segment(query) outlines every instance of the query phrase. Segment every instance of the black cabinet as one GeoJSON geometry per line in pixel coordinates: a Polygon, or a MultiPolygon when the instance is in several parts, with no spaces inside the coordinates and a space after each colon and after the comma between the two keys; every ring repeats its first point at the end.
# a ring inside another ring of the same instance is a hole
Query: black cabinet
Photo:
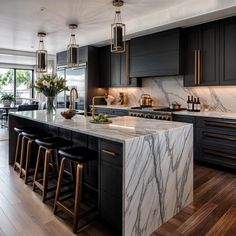
{"type": "Polygon", "coordinates": [[[104,88],[113,87],[140,87],[141,85],[141,80],[140,80],[136,78],[130,78],[129,75],[129,42],[127,42],[126,45],[126,52],[124,53],[118,53],[120,54],[112,53],[110,51],[110,46],[101,47],[100,50],[100,87],[106,87],[104,88]]]}
{"type": "Polygon", "coordinates": [[[193,123],[194,125],[194,159],[201,162],[210,163],[215,165],[227,167],[232,169],[236,169],[236,120],[216,118],[198,117],[191,116],[185,115],[174,115],[174,120],[182,122],[193,123]]]}
{"type": "MultiPolygon", "coordinates": [[[[66,67],[67,65],[67,51],[64,51],[60,52],[56,54],[57,68],[62,67],[66,67]]],[[[88,47],[86,46],[84,47],[80,47],[79,50],[79,63],[82,64],[86,63],[88,59],[88,47]]]]}
{"type": "Polygon", "coordinates": [[[231,18],[227,19],[221,21],[220,36],[221,36],[220,40],[221,44],[220,51],[220,70],[221,70],[220,74],[221,78],[220,85],[236,85],[236,68],[235,64],[236,58],[236,17],[231,18]]]}
{"type": "Polygon", "coordinates": [[[100,200],[100,207],[101,211],[100,212],[102,219],[109,223],[113,227],[120,232],[122,231],[122,172],[123,154],[122,150],[123,150],[122,144],[104,140],[100,140],[100,192],[99,196],[100,200]]]}
{"type": "Polygon", "coordinates": [[[130,42],[130,77],[143,77],[160,76],[164,76],[177,75],[182,74],[182,36],[181,29],[175,29],[171,30],[162,32],[140,37],[132,39],[130,42]]]}
{"type": "Polygon", "coordinates": [[[185,33],[184,56],[184,86],[198,86],[215,85],[219,85],[220,76],[219,75],[219,62],[220,37],[219,22],[210,23],[186,29],[185,33]]]}

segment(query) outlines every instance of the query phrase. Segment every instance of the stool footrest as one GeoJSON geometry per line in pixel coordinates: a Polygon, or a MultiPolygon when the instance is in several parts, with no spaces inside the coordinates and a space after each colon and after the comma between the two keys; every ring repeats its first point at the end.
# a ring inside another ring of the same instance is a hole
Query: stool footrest
{"type": "Polygon", "coordinates": [[[74,216],[74,214],[71,210],[61,203],[62,202],[57,201],[55,204],[59,207],[61,208],[72,216],[74,216]]]}

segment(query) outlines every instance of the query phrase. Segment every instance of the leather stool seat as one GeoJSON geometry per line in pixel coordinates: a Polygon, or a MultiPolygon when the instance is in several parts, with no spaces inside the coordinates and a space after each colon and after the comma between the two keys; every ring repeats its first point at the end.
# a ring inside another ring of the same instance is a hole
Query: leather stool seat
{"type": "Polygon", "coordinates": [[[63,138],[59,137],[50,137],[48,138],[36,139],[36,143],[40,146],[44,147],[45,148],[50,148],[54,149],[64,147],[71,145],[71,142],[63,138]]]}
{"type": "Polygon", "coordinates": [[[22,135],[28,138],[29,139],[33,139],[44,138],[52,136],[48,134],[40,131],[41,130],[26,130],[22,132],[22,135]]]}
{"type": "Polygon", "coordinates": [[[94,151],[85,147],[73,147],[75,148],[71,148],[63,149],[59,150],[59,154],[62,156],[75,162],[84,163],[89,162],[89,161],[97,159],[97,152],[94,151]]]}

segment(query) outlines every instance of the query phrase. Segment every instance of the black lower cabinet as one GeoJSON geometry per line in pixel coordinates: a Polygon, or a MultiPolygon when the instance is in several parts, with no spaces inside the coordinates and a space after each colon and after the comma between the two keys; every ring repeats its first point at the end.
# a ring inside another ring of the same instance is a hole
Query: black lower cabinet
{"type": "Polygon", "coordinates": [[[230,119],[213,118],[203,117],[199,117],[176,115],[174,118],[175,121],[186,122],[194,124],[194,160],[195,160],[216,165],[233,169],[236,169],[236,120],[230,119]]]}
{"type": "Polygon", "coordinates": [[[109,141],[100,140],[100,213],[102,220],[106,222],[113,228],[121,235],[122,229],[122,158],[123,160],[122,153],[122,144],[117,143],[109,141]]]}

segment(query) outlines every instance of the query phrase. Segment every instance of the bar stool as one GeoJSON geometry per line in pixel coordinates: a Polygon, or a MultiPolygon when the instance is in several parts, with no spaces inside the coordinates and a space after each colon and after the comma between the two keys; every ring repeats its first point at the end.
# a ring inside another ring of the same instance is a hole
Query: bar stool
{"type": "Polygon", "coordinates": [[[36,187],[40,189],[42,192],[42,201],[45,202],[47,194],[48,193],[56,189],[55,188],[55,187],[49,189],[48,187],[49,175],[49,169],[50,165],[53,169],[53,172],[54,176],[51,177],[55,177],[56,174],[55,173],[56,171],[54,167],[55,166],[53,160],[53,153],[57,159],[57,173],[58,171],[59,165],[58,154],[57,156],[59,148],[67,147],[72,145],[72,142],[60,137],[50,137],[52,138],[36,139],[36,141],[35,141],[39,146],[37,158],[35,171],[33,183],[33,191],[35,191],[36,187]],[[42,178],[38,178],[40,163],[41,160],[45,161],[44,162],[43,172],[43,176],[42,178]],[[51,158],[51,162],[50,164],[50,160],[51,158]]]}
{"type": "Polygon", "coordinates": [[[20,128],[16,127],[15,126],[14,131],[18,133],[17,138],[16,148],[15,155],[14,166],[14,170],[19,169],[20,171],[20,158],[21,150],[22,138],[23,137],[22,132],[30,130],[29,128],[20,128]]]}
{"type": "MultiPolygon", "coordinates": [[[[21,132],[22,137],[21,146],[20,168],[20,178],[25,177],[25,184],[29,183],[28,182],[28,178],[30,175],[30,163],[32,152],[32,147],[35,142],[35,141],[37,138],[50,137],[51,135],[35,129],[29,130],[25,130],[21,132]],[[26,145],[26,149],[25,151],[25,147],[26,145]]],[[[34,173],[33,171],[32,175],[34,173]]]]}
{"type": "Polygon", "coordinates": [[[75,234],[77,230],[78,220],[78,214],[80,210],[80,203],[81,199],[82,187],[83,165],[88,162],[97,159],[97,152],[94,151],[85,147],[76,147],[69,149],[59,150],[59,154],[61,158],[62,157],[57,185],[55,200],[54,207],[54,214],[56,214],[57,208],[58,207],[59,207],[63,210],[71,215],[73,219],[73,231],[75,234]],[[76,176],[74,186],[75,184],[75,191],[72,195],[66,196],[60,199],[61,187],[63,178],[65,163],[68,160],[69,164],[74,163],[76,164],[76,176]],[[68,200],[70,196],[74,196],[74,206],[73,210],[71,210],[62,203],[63,201],[68,200]]]}

